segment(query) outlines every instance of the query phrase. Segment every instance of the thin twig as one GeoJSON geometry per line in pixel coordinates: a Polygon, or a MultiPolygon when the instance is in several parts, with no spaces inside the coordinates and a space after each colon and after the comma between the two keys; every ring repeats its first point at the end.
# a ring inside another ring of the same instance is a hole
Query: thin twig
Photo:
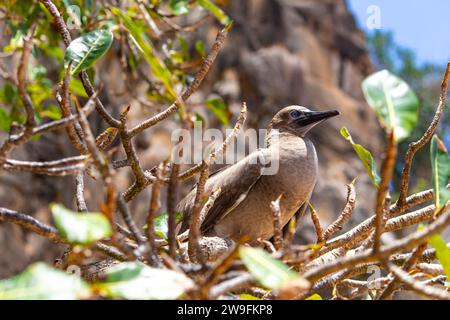
{"type": "Polygon", "coordinates": [[[155,245],[154,226],[154,220],[159,209],[161,205],[160,202],[160,191],[163,183],[162,182],[165,167],[164,163],[161,163],[158,168],[156,174],[156,179],[152,186],[150,201],[149,210],[147,217],[147,228],[146,232],[147,238],[149,245],[149,260],[158,262],[157,253],[157,249],[155,245]]]}
{"type": "Polygon", "coordinates": [[[27,91],[28,70],[29,66],[29,59],[31,54],[32,46],[32,38],[36,29],[37,25],[37,20],[32,25],[26,37],[23,38],[23,51],[17,73],[18,88],[19,96],[25,109],[26,116],[25,129],[23,139],[26,139],[31,136],[33,129],[36,125],[35,114],[35,108],[31,99],[27,91]]]}
{"type": "Polygon", "coordinates": [[[329,226],[327,228],[323,234],[323,240],[328,240],[332,235],[341,230],[343,226],[347,223],[351,216],[356,204],[356,193],[354,185],[356,179],[351,182],[351,183],[347,185],[347,197],[346,204],[342,212],[336,220],[329,226]]]}
{"type": "Polygon", "coordinates": [[[49,226],[39,221],[33,217],[27,214],[21,212],[15,211],[5,208],[0,208],[0,221],[4,221],[16,224],[21,226],[26,229],[35,233],[51,240],[57,243],[68,243],[59,234],[56,228],[49,226]]]}
{"type": "Polygon", "coordinates": [[[315,228],[315,230],[317,238],[316,243],[321,243],[325,241],[323,236],[324,232],[320,222],[320,220],[316,211],[313,206],[309,203],[309,207],[311,219],[315,228]]]}
{"type": "Polygon", "coordinates": [[[202,256],[200,250],[199,242],[201,235],[201,228],[202,220],[201,212],[207,197],[208,196],[205,192],[205,185],[207,181],[209,174],[209,166],[203,161],[203,167],[200,172],[200,176],[196,186],[196,194],[189,223],[188,250],[189,257],[192,262],[197,262],[202,260],[202,256]]]}
{"type": "Polygon", "coordinates": [[[436,129],[443,114],[446,105],[447,93],[448,79],[450,75],[450,63],[448,63],[443,80],[441,86],[441,90],[440,94],[439,103],[434,117],[430,125],[421,138],[417,141],[410,144],[408,148],[407,152],[405,156],[404,165],[402,172],[400,189],[399,198],[397,202],[400,205],[404,204],[408,191],[408,186],[411,167],[412,162],[415,155],[417,151],[421,149],[424,145],[428,143],[432,137],[436,129]]]}
{"type": "Polygon", "coordinates": [[[169,250],[169,254],[174,260],[176,256],[177,241],[176,243],[176,223],[177,225],[176,216],[176,205],[178,201],[178,193],[179,181],[178,177],[179,173],[180,165],[176,163],[172,163],[169,186],[168,187],[167,201],[168,221],[168,234],[169,250]]]}
{"type": "Polygon", "coordinates": [[[381,244],[381,236],[383,232],[384,225],[387,218],[385,215],[386,211],[385,201],[389,191],[389,185],[392,178],[394,168],[397,154],[397,147],[395,141],[394,131],[393,128],[388,136],[388,140],[385,158],[382,164],[380,176],[381,180],[377,192],[375,208],[375,221],[374,244],[374,251],[379,251],[381,244]]]}

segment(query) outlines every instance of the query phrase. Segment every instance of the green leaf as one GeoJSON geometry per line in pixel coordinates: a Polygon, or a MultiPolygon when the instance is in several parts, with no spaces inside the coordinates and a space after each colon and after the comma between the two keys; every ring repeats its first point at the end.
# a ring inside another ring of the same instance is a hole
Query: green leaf
{"type": "Polygon", "coordinates": [[[109,220],[101,213],[77,213],[70,210],[59,204],[52,204],[50,208],[53,214],[55,225],[62,237],[71,243],[77,245],[86,245],[104,238],[111,236],[112,230],[109,220]]]}
{"type": "MultiPolygon", "coordinates": [[[[168,236],[168,214],[166,213],[161,213],[161,214],[157,216],[154,220],[154,231],[156,235],[163,239],[167,240],[168,236]]],[[[181,220],[182,216],[181,212],[176,212],[176,220],[177,224],[181,220]]],[[[144,229],[148,228],[147,224],[146,226],[145,224],[144,229]]]]}
{"type": "Polygon", "coordinates": [[[209,0],[198,0],[198,4],[204,8],[205,9],[211,12],[223,25],[228,25],[231,21],[231,19],[226,15],[222,9],[221,9],[211,1],[209,0]]]}
{"type": "Polygon", "coordinates": [[[61,119],[62,116],[60,108],[57,106],[52,104],[46,107],[46,110],[44,110],[39,113],[40,117],[49,117],[50,119],[57,120],[61,119]]]}
{"type": "Polygon", "coordinates": [[[201,57],[205,56],[206,52],[204,45],[204,44],[201,40],[197,40],[195,43],[195,49],[197,52],[201,57]]]}
{"type": "Polygon", "coordinates": [[[227,107],[224,102],[221,98],[211,98],[213,99],[208,99],[206,102],[206,106],[210,109],[218,120],[223,124],[227,126],[229,126],[229,113],[227,107]]]}
{"type": "Polygon", "coordinates": [[[171,9],[173,14],[178,15],[180,15],[188,13],[189,11],[188,1],[184,0],[169,0],[169,5],[171,9]]]}
{"type": "Polygon", "coordinates": [[[172,77],[171,73],[169,70],[159,58],[154,54],[154,50],[152,45],[149,40],[145,35],[143,31],[138,27],[128,15],[117,8],[111,8],[112,13],[121,18],[125,26],[128,30],[138,49],[142,52],[145,59],[149,65],[152,72],[154,76],[160,80],[163,84],[167,92],[170,94],[171,98],[176,98],[176,93],[173,88],[171,79],[172,77]]]}
{"type": "Polygon", "coordinates": [[[362,88],[366,99],[368,103],[373,109],[377,115],[382,125],[388,132],[394,130],[395,141],[399,142],[406,138],[410,135],[418,120],[419,101],[416,95],[405,81],[385,70],[373,74],[365,79],[362,83],[362,88]]]}
{"type": "Polygon", "coordinates": [[[101,29],[89,32],[72,41],[66,51],[64,59],[66,67],[72,62],[72,70],[71,74],[74,75],[89,68],[108,51],[113,41],[113,34],[108,30],[101,29]]]}
{"type": "Polygon", "coordinates": [[[18,275],[8,279],[0,281],[0,300],[74,300],[88,297],[90,293],[89,287],[82,279],[75,275],[68,274],[59,270],[54,269],[42,263],[36,263],[31,265],[24,271],[18,275]]]}
{"type": "Polygon", "coordinates": [[[446,243],[443,238],[439,235],[432,235],[434,236],[430,237],[429,242],[433,247],[436,251],[436,256],[438,259],[444,270],[444,272],[447,277],[447,279],[450,279],[450,249],[448,248],[446,243]]]}
{"type": "Polygon", "coordinates": [[[0,109],[0,130],[7,132],[11,131],[10,130],[12,120],[11,120],[10,116],[5,109],[1,108],[0,109]]]}
{"type": "Polygon", "coordinates": [[[306,298],[305,300],[322,300],[322,298],[318,293],[317,295],[316,293],[306,298]]]}
{"type": "Polygon", "coordinates": [[[381,180],[381,179],[377,172],[376,164],[374,159],[370,152],[361,145],[354,142],[351,136],[346,127],[342,127],[340,133],[346,140],[350,142],[361,161],[372,182],[377,189],[381,180]]]}
{"type": "Polygon", "coordinates": [[[87,98],[89,97],[86,92],[80,79],[75,78],[71,78],[69,83],[69,87],[70,91],[80,97],[87,98]]]}
{"type": "Polygon", "coordinates": [[[100,290],[101,294],[108,297],[119,297],[127,299],[175,299],[181,296],[187,290],[193,288],[194,284],[192,280],[181,273],[166,269],[159,269],[150,267],[140,262],[125,262],[114,266],[106,270],[107,281],[96,285],[100,290]]]}
{"type": "Polygon", "coordinates": [[[275,259],[262,249],[243,246],[239,248],[239,253],[242,261],[253,277],[263,286],[272,289],[279,289],[286,285],[289,280],[301,278],[296,272],[290,270],[287,265],[278,260],[275,259]]]}
{"type": "Polygon", "coordinates": [[[434,135],[431,142],[431,147],[430,149],[431,153],[432,175],[432,179],[436,211],[438,211],[445,206],[448,201],[450,201],[450,190],[447,186],[449,182],[450,176],[450,158],[447,150],[443,142],[439,139],[437,135],[434,135]]]}

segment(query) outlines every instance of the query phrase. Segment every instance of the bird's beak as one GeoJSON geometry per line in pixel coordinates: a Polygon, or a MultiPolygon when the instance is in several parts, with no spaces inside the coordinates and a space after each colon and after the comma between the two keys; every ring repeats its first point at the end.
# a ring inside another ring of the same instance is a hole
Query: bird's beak
{"type": "Polygon", "coordinates": [[[298,119],[298,123],[304,126],[310,124],[320,122],[329,118],[336,116],[340,114],[340,112],[336,110],[332,110],[328,111],[312,111],[305,113],[305,117],[298,119]]]}

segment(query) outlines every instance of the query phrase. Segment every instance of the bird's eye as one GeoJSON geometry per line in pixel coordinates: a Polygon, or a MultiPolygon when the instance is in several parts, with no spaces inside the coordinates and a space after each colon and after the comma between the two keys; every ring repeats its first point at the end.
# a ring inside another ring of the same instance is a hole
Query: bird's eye
{"type": "Polygon", "coordinates": [[[290,116],[292,119],[296,119],[300,118],[303,114],[304,113],[297,110],[294,110],[290,112],[290,116]]]}

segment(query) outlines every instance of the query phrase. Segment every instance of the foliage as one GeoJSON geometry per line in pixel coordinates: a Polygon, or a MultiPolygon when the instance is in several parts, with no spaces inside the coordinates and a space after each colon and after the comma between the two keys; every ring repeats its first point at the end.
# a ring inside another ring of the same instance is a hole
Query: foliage
{"type": "Polygon", "coordinates": [[[429,242],[436,251],[436,255],[438,259],[444,270],[445,274],[447,276],[447,280],[450,276],[450,250],[447,246],[447,245],[444,239],[439,235],[434,235],[430,238],[429,242]]]}
{"type": "Polygon", "coordinates": [[[446,148],[442,141],[441,141],[436,134],[432,139],[431,144],[431,156],[432,178],[432,182],[433,186],[436,211],[438,211],[443,208],[450,199],[450,189],[447,187],[450,182],[450,157],[446,148]]]}
{"type": "Polygon", "coordinates": [[[107,30],[95,30],[85,34],[78,38],[72,41],[66,51],[64,59],[66,64],[66,69],[70,63],[72,70],[72,75],[76,75],[80,72],[85,70],[92,66],[97,60],[107,52],[111,45],[113,40],[113,36],[111,32],[107,30]]]}
{"type": "Polygon", "coordinates": [[[348,131],[347,127],[343,127],[340,132],[343,137],[348,141],[349,141],[360,159],[373,184],[377,189],[380,182],[380,177],[377,171],[376,164],[374,159],[371,153],[361,145],[354,142],[352,137],[348,131]]]}
{"type": "Polygon", "coordinates": [[[86,245],[104,238],[109,237],[112,233],[112,228],[107,218],[102,213],[77,213],[70,210],[59,204],[54,204],[50,206],[55,224],[60,234],[68,241],[73,244],[77,244],[86,245]]]}
{"type": "Polygon", "coordinates": [[[125,262],[109,268],[106,272],[107,278],[105,282],[95,285],[102,295],[115,298],[119,297],[129,299],[175,299],[179,297],[187,290],[192,288],[194,285],[192,280],[180,273],[170,270],[158,269],[149,267],[144,264],[137,262],[125,262]]]}
{"type": "Polygon", "coordinates": [[[72,300],[89,297],[89,286],[81,279],[74,275],[70,275],[61,271],[52,268],[42,263],[37,263],[30,266],[20,274],[12,278],[0,281],[0,300],[48,300],[57,299],[72,300]]]}
{"type": "Polygon", "coordinates": [[[394,130],[394,135],[397,142],[402,141],[410,135],[416,125],[418,118],[419,102],[417,97],[414,92],[410,89],[409,85],[399,78],[392,74],[387,70],[383,70],[371,75],[363,81],[362,85],[365,96],[368,103],[374,110],[384,128],[388,131],[394,130]]]}

